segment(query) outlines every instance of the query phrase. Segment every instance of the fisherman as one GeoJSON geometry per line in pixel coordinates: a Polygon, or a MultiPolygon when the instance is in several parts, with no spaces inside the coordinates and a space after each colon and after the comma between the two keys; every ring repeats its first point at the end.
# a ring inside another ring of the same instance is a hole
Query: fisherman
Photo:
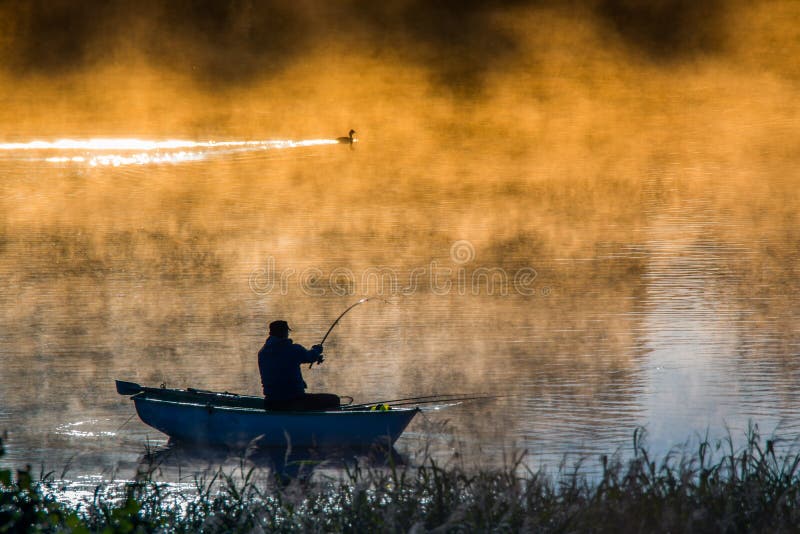
{"type": "Polygon", "coordinates": [[[309,350],[294,342],[288,337],[290,329],[287,322],[283,320],[277,320],[269,324],[269,336],[258,354],[258,362],[265,401],[265,408],[269,410],[321,410],[338,409],[340,405],[340,398],[332,394],[305,394],[307,386],[303,379],[300,367],[303,363],[320,364],[324,361],[322,353],[323,349],[322,345],[315,345],[309,350]]]}

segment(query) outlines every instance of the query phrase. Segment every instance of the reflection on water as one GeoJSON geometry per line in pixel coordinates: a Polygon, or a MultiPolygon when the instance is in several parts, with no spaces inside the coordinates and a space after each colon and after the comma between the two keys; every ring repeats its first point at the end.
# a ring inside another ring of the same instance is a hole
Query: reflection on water
{"type": "Polygon", "coordinates": [[[294,480],[310,480],[316,474],[328,473],[357,465],[375,466],[401,466],[406,464],[407,459],[393,447],[388,450],[382,447],[366,447],[362,449],[329,449],[288,447],[276,448],[259,447],[256,442],[244,450],[230,450],[226,448],[214,448],[170,442],[165,446],[147,451],[140,457],[138,470],[140,474],[153,474],[158,472],[159,477],[177,479],[185,478],[188,474],[208,476],[215,473],[219,468],[229,472],[242,467],[259,469],[281,483],[287,483],[294,480]]]}
{"type": "Polygon", "coordinates": [[[765,167],[756,178],[700,173],[654,151],[648,168],[621,166],[618,175],[520,175],[515,161],[502,162],[494,145],[466,152],[450,140],[441,144],[438,161],[421,160],[390,139],[356,149],[317,146],[329,141],[276,142],[72,141],[5,145],[0,156],[0,269],[4,282],[0,300],[0,422],[10,432],[6,462],[41,464],[74,477],[134,473],[143,446],[165,446],[165,437],[140,423],[129,400],[115,394],[113,379],[259,394],[256,356],[270,319],[287,318],[299,343],[315,344],[343,309],[365,295],[383,294],[393,305],[366,306],[349,313],[326,342],[326,364],[304,372],[311,390],[351,395],[356,402],[442,393],[483,392],[507,395],[424,414],[396,444],[402,453],[428,442],[435,454],[447,455],[458,447],[496,460],[512,447],[529,449],[532,464],[557,462],[563,454],[597,454],[626,446],[638,424],[648,427],[652,443],[662,451],[696,433],[742,430],[752,418],[767,433],[774,428],[795,436],[798,431],[798,366],[796,214],[800,203],[788,178],[765,167]],[[277,158],[237,156],[290,147],[298,149],[277,158]],[[192,165],[172,165],[179,154],[202,154],[192,165]],[[495,179],[483,178],[489,164],[495,179]]]}
{"type": "Polygon", "coordinates": [[[47,490],[57,495],[60,501],[76,506],[89,506],[97,496],[118,500],[126,495],[126,487],[136,482],[156,481],[162,502],[185,510],[187,503],[207,491],[212,493],[222,488],[254,486],[262,490],[292,484],[303,485],[314,480],[336,480],[347,470],[352,473],[356,468],[385,469],[407,465],[407,459],[394,448],[336,449],[262,448],[254,444],[244,450],[230,450],[226,448],[213,448],[169,442],[165,445],[141,450],[136,464],[125,466],[130,473],[106,473],[102,475],[71,474],[67,471],[50,473],[47,490]]]}
{"type": "Polygon", "coordinates": [[[307,147],[336,144],[336,139],[237,141],[209,141],[203,142],[179,140],[158,141],[135,139],[91,139],[86,141],[65,139],[52,142],[36,141],[25,143],[0,143],[0,158],[35,162],[87,164],[91,167],[161,164],[168,163],[175,164],[203,160],[213,157],[221,157],[257,151],[307,147]]]}
{"type": "Polygon", "coordinates": [[[80,421],[62,424],[56,428],[55,433],[60,435],[72,437],[83,438],[108,437],[112,438],[117,436],[117,432],[105,431],[98,432],[87,429],[103,426],[100,421],[94,420],[90,420],[88,421],[80,421]]]}

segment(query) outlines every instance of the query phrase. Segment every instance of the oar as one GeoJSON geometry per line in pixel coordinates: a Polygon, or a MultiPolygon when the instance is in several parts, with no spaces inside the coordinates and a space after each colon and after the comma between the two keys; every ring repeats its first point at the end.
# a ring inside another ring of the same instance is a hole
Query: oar
{"type": "MultiPolygon", "coordinates": [[[[367,297],[361,299],[344,310],[336,319],[330,327],[324,336],[319,344],[321,346],[323,345],[328,336],[341,319],[351,310],[357,306],[366,302],[373,300],[380,300],[386,302],[385,300],[378,297],[367,297]]],[[[309,364],[309,369],[313,366],[313,362],[309,364]]]]}

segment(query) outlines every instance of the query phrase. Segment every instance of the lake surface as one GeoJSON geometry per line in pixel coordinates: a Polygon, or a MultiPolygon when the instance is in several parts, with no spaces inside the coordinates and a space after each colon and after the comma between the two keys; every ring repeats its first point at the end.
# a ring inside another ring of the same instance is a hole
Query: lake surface
{"type": "Polygon", "coordinates": [[[503,398],[466,404],[418,417],[396,445],[402,453],[429,441],[437,455],[464,448],[495,462],[512,449],[527,449],[530,466],[555,466],[564,455],[593,457],[629,447],[635,428],[646,427],[650,445],[659,453],[699,435],[742,437],[750,422],[793,441],[800,434],[800,343],[798,195],[796,176],[786,170],[792,155],[748,154],[746,162],[715,153],[712,140],[696,133],[637,149],[636,158],[586,142],[569,154],[552,152],[564,139],[555,138],[523,152],[503,139],[441,132],[421,144],[398,133],[381,137],[366,130],[352,150],[317,138],[282,141],[218,136],[214,143],[184,135],[182,143],[165,143],[166,138],[93,142],[86,135],[71,143],[30,144],[34,137],[0,147],[0,429],[8,430],[6,465],[30,464],[77,481],[130,476],[146,448],[165,444],[165,437],[137,420],[131,401],[115,393],[114,380],[260,394],[256,354],[264,340],[267,322],[283,317],[292,325],[294,340],[308,346],[317,343],[340,312],[363,296],[383,296],[351,311],[327,339],[325,364],[304,372],[310,391],[331,391],[363,401],[441,393],[497,393],[503,398]]]}

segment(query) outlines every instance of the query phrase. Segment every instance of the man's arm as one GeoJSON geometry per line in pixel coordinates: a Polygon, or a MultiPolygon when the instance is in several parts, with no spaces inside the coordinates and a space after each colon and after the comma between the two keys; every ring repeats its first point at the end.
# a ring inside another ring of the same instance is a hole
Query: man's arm
{"type": "Polygon", "coordinates": [[[322,361],[322,345],[316,345],[309,350],[298,344],[293,344],[293,353],[298,363],[318,363],[322,361]]]}

